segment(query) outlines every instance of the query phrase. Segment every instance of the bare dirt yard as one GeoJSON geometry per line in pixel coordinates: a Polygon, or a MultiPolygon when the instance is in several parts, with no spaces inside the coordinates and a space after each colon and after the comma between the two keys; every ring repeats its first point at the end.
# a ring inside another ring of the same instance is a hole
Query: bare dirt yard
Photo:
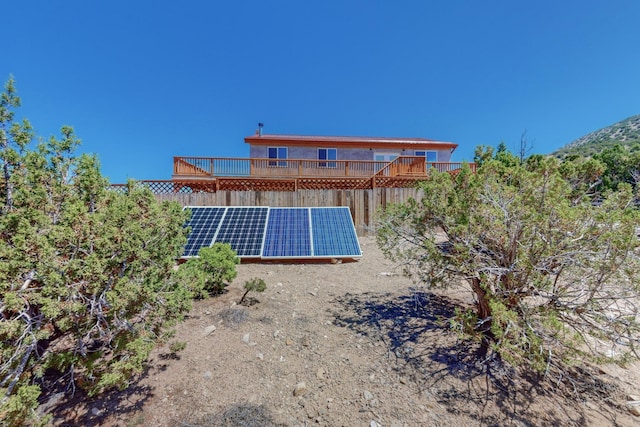
{"type": "Polygon", "coordinates": [[[55,394],[41,409],[54,415],[54,425],[156,426],[448,426],[609,426],[640,426],[640,421],[625,406],[629,395],[640,394],[640,374],[637,365],[624,368],[610,366],[581,368],[583,378],[569,398],[549,382],[539,383],[536,378],[517,377],[505,367],[493,367],[488,378],[486,367],[478,362],[476,345],[460,341],[451,333],[442,319],[470,300],[464,292],[430,293],[405,278],[381,254],[373,238],[361,239],[364,256],[359,261],[334,264],[249,263],[238,266],[238,276],[223,295],[196,302],[186,321],[178,326],[176,336],[153,353],[148,371],[122,392],[114,392],[94,401],[77,395],[72,403],[55,394]],[[254,277],[263,278],[268,286],[264,293],[249,295],[257,300],[250,306],[238,306],[244,282],[254,277]],[[170,343],[186,342],[185,350],[173,352],[170,343]]]}

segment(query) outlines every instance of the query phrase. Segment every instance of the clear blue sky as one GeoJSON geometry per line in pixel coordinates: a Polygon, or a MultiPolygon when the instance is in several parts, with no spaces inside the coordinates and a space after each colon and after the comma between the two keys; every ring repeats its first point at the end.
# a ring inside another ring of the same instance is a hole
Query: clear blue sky
{"type": "Polygon", "coordinates": [[[477,144],[496,146],[502,140],[514,151],[525,129],[536,153],[548,153],[589,132],[640,113],[640,0],[444,1],[412,0],[403,1],[349,0],[300,1],[126,0],[17,0],[4,2],[0,9],[3,40],[0,75],[3,82],[13,73],[23,104],[18,116],[29,118],[40,136],[56,134],[62,125],[72,125],[83,142],[81,150],[99,154],[104,174],[116,183],[131,179],[169,179],[172,173],[172,156],[249,157],[243,138],[255,132],[257,122],[265,123],[265,133],[436,138],[460,144],[453,160],[471,160],[477,144]]]}

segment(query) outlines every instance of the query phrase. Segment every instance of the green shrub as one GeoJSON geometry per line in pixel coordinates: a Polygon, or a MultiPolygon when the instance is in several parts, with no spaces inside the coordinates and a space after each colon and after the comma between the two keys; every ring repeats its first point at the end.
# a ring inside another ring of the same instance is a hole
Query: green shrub
{"type": "Polygon", "coordinates": [[[199,258],[192,258],[180,267],[179,276],[184,280],[188,281],[187,285],[193,293],[195,298],[203,298],[211,294],[221,293],[227,283],[233,280],[237,275],[236,266],[240,261],[236,253],[229,244],[215,243],[212,247],[202,248],[199,252],[199,258]]]}
{"type": "Polygon", "coordinates": [[[9,133],[0,131],[0,163],[7,179],[0,183],[0,425],[35,425],[47,420],[38,418],[35,410],[41,390],[39,384],[46,371],[48,379],[67,386],[68,391],[79,385],[92,396],[110,387],[125,388],[136,375],[142,372],[149,353],[157,343],[164,340],[168,330],[190,309],[192,293],[173,278],[173,267],[186,241],[184,225],[186,215],[177,203],[159,203],[149,190],[132,182],[121,191],[108,191],[108,182],[101,174],[96,156],[74,154],[79,141],[70,127],[62,127],[62,138],[53,137],[35,147],[29,145],[33,137],[29,122],[13,122],[13,112],[19,103],[11,78],[0,97],[0,129],[10,129],[9,133]]]}
{"type": "Polygon", "coordinates": [[[181,341],[177,341],[170,344],[170,351],[173,353],[177,353],[184,350],[186,348],[187,344],[186,342],[181,341]]]}
{"type": "Polygon", "coordinates": [[[245,298],[249,292],[253,291],[254,292],[263,292],[266,288],[266,284],[264,280],[259,278],[253,278],[253,279],[246,281],[244,285],[245,292],[241,298],[238,304],[242,304],[244,302],[245,298]]]}

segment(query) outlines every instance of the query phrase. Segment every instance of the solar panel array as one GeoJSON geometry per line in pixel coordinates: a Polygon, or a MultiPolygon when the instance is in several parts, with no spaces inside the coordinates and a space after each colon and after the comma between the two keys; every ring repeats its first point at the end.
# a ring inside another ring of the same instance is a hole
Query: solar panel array
{"type": "Polygon", "coordinates": [[[305,258],[353,258],[362,256],[354,225],[348,207],[310,208],[231,207],[185,207],[193,212],[191,218],[184,226],[192,228],[182,257],[186,258],[196,256],[202,247],[208,247],[217,242],[227,243],[242,257],[273,259],[286,258],[298,259],[305,258]]]}

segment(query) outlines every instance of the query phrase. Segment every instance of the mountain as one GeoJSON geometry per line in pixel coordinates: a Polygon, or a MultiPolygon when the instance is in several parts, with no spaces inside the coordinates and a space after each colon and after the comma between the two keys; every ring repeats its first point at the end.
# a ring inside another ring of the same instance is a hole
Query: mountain
{"type": "Polygon", "coordinates": [[[640,115],[635,115],[609,126],[590,133],[577,139],[556,151],[551,155],[562,158],[568,155],[577,154],[585,156],[590,156],[616,144],[620,144],[628,147],[632,151],[640,151],[640,115]]]}

